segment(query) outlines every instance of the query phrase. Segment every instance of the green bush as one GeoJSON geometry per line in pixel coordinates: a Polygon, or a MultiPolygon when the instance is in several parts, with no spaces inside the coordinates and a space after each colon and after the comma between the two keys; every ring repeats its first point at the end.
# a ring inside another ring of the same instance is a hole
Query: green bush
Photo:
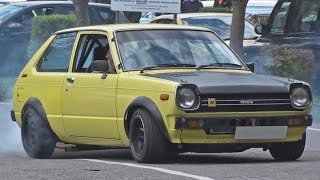
{"type": "Polygon", "coordinates": [[[41,46],[51,35],[53,33],[57,31],[69,28],[75,27],[75,23],[76,19],[74,15],[53,15],[49,16],[38,16],[34,18],[33,17],[32,24],[33,28],[31,38],[30,45],[28,48],[28,56],[31,57],[41,46]]]}
{"type": "Polygon", "coordinates": [[[205,8],[201,8],[199,12],[206,13],[212,12],[221,13],[230,13],[232,12],[229,8],[225,7],[203,7],[205,8]]]}
{"type": "Polygon", "coordinates": [[[290,48],[285,45],[279,45],[281,46],[273,45],[269,45],[264,48],[264,52],[266,56],[264,65],[267,71],[268,71],[273,75],[292,78],[312,83],[315,78],[316,73],[317,69],[317,65],[315,57],[315,53],[310,49],[294,48],[290,48]]]}

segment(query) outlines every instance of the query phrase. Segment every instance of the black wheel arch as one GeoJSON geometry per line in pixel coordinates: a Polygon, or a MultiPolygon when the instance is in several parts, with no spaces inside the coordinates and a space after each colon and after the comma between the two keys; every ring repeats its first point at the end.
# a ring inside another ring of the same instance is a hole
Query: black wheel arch
{"type": "Polygon", "coordinates": [[[133,114],[136,109],[142,108],[148,111],[149,112],[151,117],[153,117],[152,119],[163,135],[165,139],[171,142],[171,139],[168,132],[161,114],[160,111],[157,106],[150,98],[143,96],[136,98],[128,107],[125,113],[124,120],[124,125],[127,137],[129,137],[130,121],[133,114]]]}
{"type": "Polygon", "coordinates": [[[56,135],[52,129],[48,120],[46,112],[40,100],[34,97],[32,97],[27,100],[22,109],[21,118],[23,122],[24,115],[27,109],[29,108],[33,108],[45,122],[48,126],[53,134],[54,134],[55,138],[59,139],[57,135],[56,135]]]}
{"type": "Polygon", "coordinates": [[[27,100],[27,101],[24,105],[22,109],[22,113],[21,115],[22,117],[20,118],[23,118],[25,112],[28,108],[32,108],[44,119],[48,121],[47,118],[47,116],[42,104],[39,99],[35,98],[36,97],[32,97],[27,100]]]}

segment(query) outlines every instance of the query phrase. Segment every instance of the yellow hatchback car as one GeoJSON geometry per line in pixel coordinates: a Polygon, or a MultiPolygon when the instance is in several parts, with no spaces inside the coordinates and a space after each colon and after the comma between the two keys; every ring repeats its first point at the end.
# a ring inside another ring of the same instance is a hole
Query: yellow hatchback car
{"type": "Polygon", "coordinates": [[[170,159],[183,152],[215,153],[224,152],[240,152],[252,148],[262,148],[269,151],[276,160],[295,160],[303,154],[306,138],[306,128],[312,124],[311,108],[312,104],[311,88],[307,83],[286,78],[254,74],[215,33],[207,28],[172,25],[150,25],[114,25],[85,27],[65,30],[55,33],[44,44],[21,72],[14,89],[14,108],[12,118],[21,128],[23,146],[28,155],[33,158],[47,158],[51,156],[58,142],[76,145],[79,149],[122,148],[130,148],[134,159],[138,162],[157,162],[170,159]]]}

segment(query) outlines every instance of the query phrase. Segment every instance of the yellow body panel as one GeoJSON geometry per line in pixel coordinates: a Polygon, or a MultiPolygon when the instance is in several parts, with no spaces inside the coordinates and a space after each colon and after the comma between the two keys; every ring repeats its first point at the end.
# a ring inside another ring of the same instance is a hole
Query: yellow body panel
{"type": "MultiPolygon", "coordinates": [[[[37,98],[41,103],[46,113],[51,127],[60,140],[66,143],[98,145],[117,147],[129,146],[129,140],[125,131],[124,123],[125,117],[128,106],[137,98],[143,96],[152,100],[159,109],[172,142],[177,144],[182,143],[250,143],[279,142],[279,140],[257,141],[234,141],[234,135],[207,135],[201,130],[179,130],[175,129],[175,121],[176,117],[243,117],[247,116],[262,117],[284,116],[295,115],[307,115],[311,109],[303,111],[291,112],[262,112],[224,113],[185,113],[177,108],[175,102],[175,93],[176,89],[179,84],[175,82],[151,77],[137,71],[125,72],[120,69],[117,70],[117,74],[109,74],[106,79],[101,79],[101,74],[97,73],[72,73],[72,67],[77,48],[76,45],[73,49],[73,54],[70,61],[69,72],[63,73],[41,73],[36,71],[36,66],[45,50],[56,35],[53,35],[41,48],[34,56],[21,73],[16,83],[14,90],[14,107],[17,123],[21,126],[23,110],[24,104],[32,97],[37,98]],[[160,94],[165,94],[169,95],[169,100],[160,100],[160,94]],[[72,85],[65,80],[69,77],[74,77],[75,81],[72,85]],[[22,74],[29,74],[25,79],[21,77],[22,74]]],[[[77,31],[82,32],[77,35],[76,44],[79,40],[79,36],[84,33],[102,34],[108,36],[114,62],[116,67],[120,64],[119,56],[115,42],[109,40],[114,38],[114,32],[119,30],[148,28],[167,29],[171,28],[182,29],[207,30],[202,28],[197,27],[166,25],[168,26],[158,25],[151,26],[141,25],[114,25],[112,26],[101,26],[85,27],[62,31],[61,33],[77,31]]],[[[299,128],[289,128],[287,138],[280,141],[294,141],[299,140],[307,127],[301,127],[299,128]]],[[[174,69],[170,70],[160,70],[145,72],[146,73],[185,72],[197,71],[194,69],[186,69],[180,70],[174,69]]],[[[226,70],[216,69],[214,70],[202,70],[204,71],[225,72],[252,73],[246,70],[226,70]]]]}

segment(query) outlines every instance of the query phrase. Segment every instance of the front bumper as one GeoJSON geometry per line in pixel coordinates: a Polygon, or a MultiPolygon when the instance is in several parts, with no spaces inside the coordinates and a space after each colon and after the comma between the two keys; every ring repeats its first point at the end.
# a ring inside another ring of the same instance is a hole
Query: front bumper
{"type": "Polygon", "coordinates": [[[257,117],[225,118],[208,118],[186,117],[182,117],[176,118],[175,129],[200,129],[204,130],[208,134],[234,134],[236,127],[245,126],[281,126],[296,127],[300,127],[311,126],[313,121],[312,115],[308,115],[304,116],[297,116],[275,117],[257,117]]]}
{"type": "Polygon", "coordinates": [[[301,139],[302,135],[306,130],[307,126],[311,126],[313,120],[311,115],[301,115],[291,116],[290,115],[286,116],[261,117],[254,118],[247,118],[244,116],[238,116],[241,118],[231,117],[226,118],[222,117],[215,117],[209,118],[204,116],[202,117],[174,117],[175,124],[172,126],[171,133],[172,142],[179,144],[225,144],[249,144],[253,145],[262,144],[267,144],[281,142],[288,142],[297,141],[301,139]],[[236,139],[235,135],[236,127],[240,126],[245,127],[251,127],[255,126],[264,127],[271,127],[276,126],[280,127],[287,126],[287,132],[285,138],[281,139],[236,139]],[[194,123],[197,121],[202,121],[202,123],[194,123]],[[237,121],[231,121],[233,120],[239,120],[237,121]],[[245,120],[247,121],[240,121],[245,120]]]}

